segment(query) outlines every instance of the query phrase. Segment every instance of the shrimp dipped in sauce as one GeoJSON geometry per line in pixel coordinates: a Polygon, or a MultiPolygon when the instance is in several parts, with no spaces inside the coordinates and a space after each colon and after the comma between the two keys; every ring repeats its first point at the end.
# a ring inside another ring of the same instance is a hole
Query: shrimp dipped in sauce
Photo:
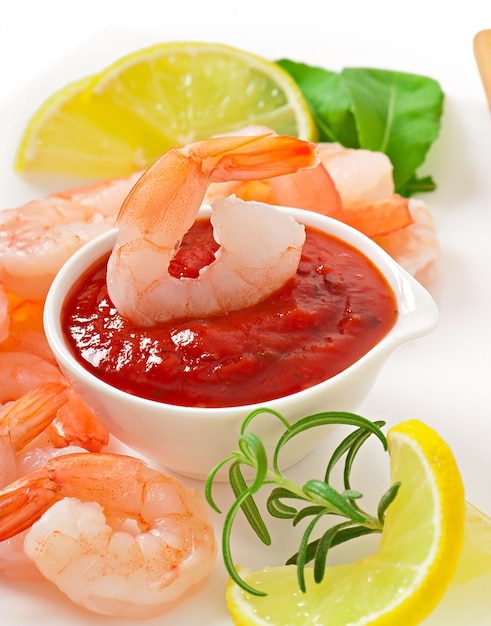
{"type": "Polygon", "coordinates": [[[265,178],[283,175],[316,165],[318,161],[315,145],[293,138],[269,134],[252,136],[222,136],[169,150],[143,174],[124,202],[117,220],[117,240],[107,265],[107,283],[109,296],[120,314],[140,326],[151,326],[173,318],[217,315],[256,304],[279,289],[296,273],[305,239],[305,227],[272,206],[250,204],[245,208],[242,203],[230,198],[213,205],[211,218],[215,239],[220,245],[213,262],[203,268],[196,279],[178,279],[169,274],[169,265],[184,235],[195,221],[207,188],[211,182],[265,178]]]}
{"type": "Polygon", "coordinates": [[[129,456],[106,453],[84,453],[65,455],[50,459],[44,467],[27,474],[0,491],[0,540],[5,540],[29,528],[24,540],[25,553],[32,559],[46,579],[51,581],[76,604],[100,614],[126,618],[145,619],[159,615],[204,583],[214,562],[217,549],[214,533],[206,503],[195,490],[187,488],[179,481],[147,466],[143,461],[129,456]]]}
{"type": "MultiPolygon", "coordinates": [[[[271,204],[301,208],[330,216],[351,226],[371,238],[384,249],[411,274],[423,282],[430,278],[433,266],[439,255],[439,245],[431,213],[422,200],[406,198],[395,193],[390,159],[384,153],[362,149],[346,148],[337,143],[320,143],[316,145],[321,162],[314,168],[266,180],[218,182],[210,184],[204,199],[208,202],[233,194],[246,201],[257,200],[271,204]]],[[[240,132],[253,135],[268,131],[263,127],[250,127],[240,132]]]]}

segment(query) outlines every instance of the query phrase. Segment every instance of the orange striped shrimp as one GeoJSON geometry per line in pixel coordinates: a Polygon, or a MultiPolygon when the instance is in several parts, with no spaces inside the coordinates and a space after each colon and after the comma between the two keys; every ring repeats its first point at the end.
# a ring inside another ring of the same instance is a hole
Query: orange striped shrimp
{"type": "Polygon", "coordinates": [[[215,559],[217,547],[208,509],[203,499],[195,490],[187,488],[179,481],[147,466],[143,461],[129,456],[104,453],[86,453],[61,456],[49,460],[44,468],[31,472],[0,491],[0,540],[4,540],[28,529],[24,541],[25,552],[35,563],[45,578],[51,581],[74,602],[94,612],[112,616],[139,619],[153,617],[162,613],[203,584],[209,574],[215,559]]]}
{"type": "Polygon", "coordinates": [[[220,245],[213,262],[203,268],[197,278],[181,279],[173,277],[167,269],[183,236],[195,221],[207,188],[210,182],[274,177],[317,165],[316,147],[297,138],[268,135],[218,137],[168,151],[143,174],[126,199],[117,220],[117,239],[107,266],[107,285],[110,298],[120,314],[139,325],[150,326],[177,317],[214,315],[251,306],[278,290],[296,273],[305,237],[305,229],[288,215],[266,204],[243,203],[233,198],[214,203],[211,217],[215,239],[220,245]]]}

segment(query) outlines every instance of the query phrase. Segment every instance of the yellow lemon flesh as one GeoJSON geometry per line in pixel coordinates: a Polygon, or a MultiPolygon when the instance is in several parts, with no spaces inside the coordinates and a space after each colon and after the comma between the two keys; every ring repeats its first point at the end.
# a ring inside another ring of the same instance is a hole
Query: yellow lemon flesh
{"type": "Polygon", "coordinates": [[[456,573],[451,583],[459,584],[466,583],[476,578],[483,576],[491,576],[491,518],[470,503],[466,501],[466,509],[464,535],[464,542],[456,573]]]}
{"type": "Polygon", "coordinates": [[[295,566],[286,566],[245,573],[244,577],[249,585],[269,595],[262,597],[249,594],[230,581],[227,590],[227,602],[235,625],[279,625],[368,626],[413,626],[420,623],[436,606],[443,596],[454,574],[461,551],[464,531],[464,497],[461,477],[451,450],[435,431],[418,421],[410,420],[390,429],[388,437],[392,482],[400,481],[401,485],[398,495],[388,509],[379,548],[376,553],[349,564],[328,567],[323,581],[317,584],[308,576],[306,594],[298,590],[295,566]]]}
{"type": "Polygon", "coordinates": [[[16,169],[21,172],[34,171],[54,172],[82,177],[103,178],[122,176],[146,167],[171,146],[187,144],[217,134],[236,131],[248,125],[267,126],[279,133],[311,140],[316,140],[316,128],[304,97],[290,75],[276,64],[251,53],[223,44],[195,42],[173,42],[156,45],[134,52],[120,59],[96,75],[76,81],[52,95],[32,117],[21,140],[16,157],[16,169]]]}

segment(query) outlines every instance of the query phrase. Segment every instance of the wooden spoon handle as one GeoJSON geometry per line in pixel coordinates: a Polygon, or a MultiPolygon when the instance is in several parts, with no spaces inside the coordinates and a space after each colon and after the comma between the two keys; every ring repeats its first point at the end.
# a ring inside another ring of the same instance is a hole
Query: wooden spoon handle
{"type": "Polygon", "coordinates": [[[487,29],[478,32],[474,38],[474,53],[479,72],[486,96],[490,110],[491,110],[491,29],[487,29]]]}

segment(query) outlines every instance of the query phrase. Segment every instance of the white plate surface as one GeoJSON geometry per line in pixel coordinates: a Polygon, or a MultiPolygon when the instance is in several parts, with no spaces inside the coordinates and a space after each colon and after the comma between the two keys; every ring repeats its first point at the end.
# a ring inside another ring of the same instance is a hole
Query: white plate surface
{"type": "MultiPolygon", "coordinates": [[[[21,179],[12,169],[15,148],[28,118],[45,98],[65,83],[98,70],[122,54],[153,43],[170,40],[208,40],[232,44],[274,59],[285,57],[337,70],[345,66],[381,67],[425,74],[439,80],[447,96],[441,136],[429,154],[424,170],[433,174],[439,189],[424,198],[434,213],[442,249],[436,278],[430,289],[440,309],[440,323],[433,333],[398,350],[391,357],[359,412],[372,419],[384,419],[390,424],[417,417],[437,429],[453,449],[463,477],[468,499],[491,515],[491,456],[488,449],[491,438],[491,278],[491,118],[473,57],[472,38],[478,30],[491,27],[491,8],[478,0],[457,4],[442,0],[401,3],[385,0],[341,2],[280,0],[251,0],[241,4],[223,0],[164,2],[157,0],[86,2],[77,6],[63,1],[9,0],[2,5],[0,24],[0,209],[15,206],[56,189],[59,181],[35,182],[21,179]]],[[[121,624],[121,620],[106,620],[77,609],[47,585],[23,585],[0,578],[0,607],[5,626],[75,626],[121,624]]],[[[167,615],[146,623],[167,626],[198,624],[230,626],[224,598],[225,571],[219,558],[206,588],[167,615]]],[[[467,623],[477,626],[489,625],[491,606],[488,580],[471,588],[462,588],[423,623],[438,626],[467,623]]],[[[278,527],[274,547],[266,551],[243,525],[238,524],[233,544],[236,561],[255,567],[279,563],[290,551],[291,532],[278,527]]],[[[360,460],[358,485],[369,500],[379,494],[386,479],[387,458],[373,447],[360,460]]],[[[299,479],[322,475],[326,450],[319,450],[291,472],[299,479]]],[[[355,545],[332,555],[336,562],[358,555],[365,547],[355,545]]],[[[218,489],[217,498],[226,505],[225,488],[218,489]]],[[[221,519],[215,519],[219,536],[221,519]]]]}

